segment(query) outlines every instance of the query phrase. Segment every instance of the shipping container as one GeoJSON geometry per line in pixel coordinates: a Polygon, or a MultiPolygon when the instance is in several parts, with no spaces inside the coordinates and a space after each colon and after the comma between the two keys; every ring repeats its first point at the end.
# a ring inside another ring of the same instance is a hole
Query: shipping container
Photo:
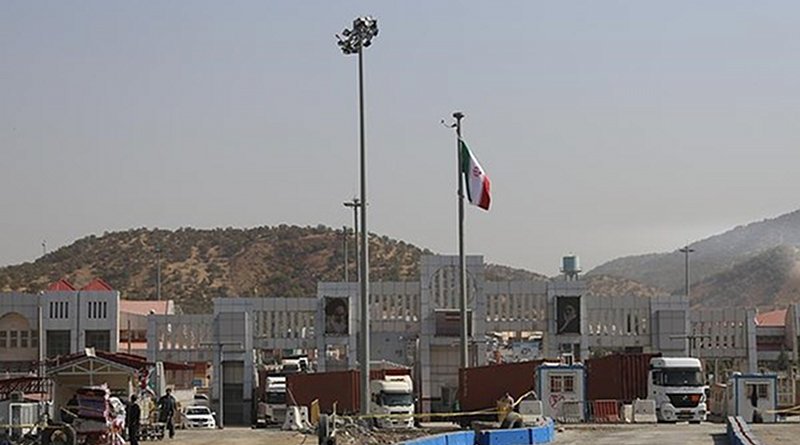
{"type": "Polygon", "coordinates": [[[661,353],[657,354],[616,354],[598,358],[592,358],[585,361],[587,384],[587,400],[617,400],[628,403],[638,398],[647,399],[647,383],[650,360],[655,357],[660,357],[661,353]]]}
{"type": "MultiPolygon", "coordinates": [[[[290,374],[286,376],[287,394],[287,403],[291,405],[309,406],[317,398],[322,413],[332,413],[334,402],[337,406],[336,411],[340,414],[349,414],[358,413],[360,408],[360,372],[355,370],[329,372],[290,374]]],[[[410,368],[398,368],[396,369],[386,369],[370,370],[370,376],[373,381],[383,379],[388,375],[410,375],[410,368]]]]}
{"type": "Polygon", "coordinates": [[[312,401],[318,400],[321,413],[333,413],[333,404],[337,404],[337,413],[344,414],[357,413],[359,408],[359,397],[358,370],[343,371],[287,375],[287,404],[305,406],[310,406],[312,401]]]}
{"type": "Polygon", "coordinates": [[[502,364],[459,369],[459,385],[458,398],[461,411],[466,412],[496,407],[496,402],[507,393],[516,399],[527,392],[535,389],[535,382],[536,368],[544,361],[539,360],[514,363],[502,364]]]}

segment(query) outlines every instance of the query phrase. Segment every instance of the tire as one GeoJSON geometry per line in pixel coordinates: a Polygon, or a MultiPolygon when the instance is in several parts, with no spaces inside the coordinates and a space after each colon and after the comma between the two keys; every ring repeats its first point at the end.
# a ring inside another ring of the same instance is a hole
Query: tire
{"type": "Polygon", "coordinates": [[[320,416],[319,423],[317,429],[318,441],[318,445],[329,445],[329,441],[333,439],[330,436],[331,431],[330,430],[329,420],[330,420],[328,415],[324,414],[320,416]]]}
{"type": "Polygon", "coordinates": [[[42,436],[42,445],[76,445],[76,434],[74,429],[68,425],[60,425],[58,426],[49,426],[44,429],[42,436]]]}

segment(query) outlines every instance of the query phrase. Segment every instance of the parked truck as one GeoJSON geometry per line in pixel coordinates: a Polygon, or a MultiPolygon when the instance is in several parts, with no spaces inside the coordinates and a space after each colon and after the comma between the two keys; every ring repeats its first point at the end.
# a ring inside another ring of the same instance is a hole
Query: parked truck
{"type": "Polygon", "coordinates": [[[394,376],[387,375],[380,379],[375,379],[370,381],[371,402],[370,407],[371,413],[377,415],[375,419],[375,425],[384,428],[412,428],[414,424],[414,408],[413,385],[411,377],[407,375],[394,376]]]}
{"type": "Polygon", "coordinates": [[[267,376],[265,380],[265,386],[262,399],[258,402],[258,410],[256,424],[257,427],[265,427],[269,425],[280,425],[285,421],[286,411],[286,376],[267,376]]]}
{"type": "Polygon", "coordinates": [[[664,422],[688,421],[692,423],[699,423],[706,420],[707,415],[706,394],[708,387],[705,382],[702,366],[699,359],[693,358],[659,357],[651,359],[648,377],[648,398],[655,401],[657,420],[664,422]]]}

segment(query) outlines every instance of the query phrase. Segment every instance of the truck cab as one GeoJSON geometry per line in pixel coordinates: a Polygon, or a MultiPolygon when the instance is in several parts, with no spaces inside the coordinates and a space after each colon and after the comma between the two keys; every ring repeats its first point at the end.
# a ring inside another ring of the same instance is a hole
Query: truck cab
{"type": "Polygon", "coordinates": [[[387,376],[383,379],[370,381],[371,403],[371,413],[377,415],[375,422],[377,426],[387,428],[414,428],[414,415],[413,384],[410,376],[404,375],[402,376],[387,376]]]}
{"type": "Polygon", "coordinates": [[[257,425],[262,427],[272,424],[282,424],[285,420],[287,408],[286,403],[286,376],[267,376],[263,399],[258,405],[257,421],[257,425]]]}
{"type": "Polygon", "coordinates": [[[659,357],[651,359],[648,380],[648,398],[655,401],[657,421],[664,422],[688,421],[692,423],[698,423],[707,419],[706,395],[708,388],[706,384],[700,359],[692,358],[659,357]]]}

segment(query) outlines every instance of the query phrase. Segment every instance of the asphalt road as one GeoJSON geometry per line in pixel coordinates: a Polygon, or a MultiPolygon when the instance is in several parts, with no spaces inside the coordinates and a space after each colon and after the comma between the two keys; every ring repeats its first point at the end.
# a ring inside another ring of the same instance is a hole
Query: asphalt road
{"type": "Polygon", "coordinates": [[[699,425],[681,424],[635,424],[613,425],[585,425],[565,426],[563,432],[557,432],[555,443],[561,445],[682,445],[724,445],[728,443],[724,424],[704,423],[699,425]]]}

